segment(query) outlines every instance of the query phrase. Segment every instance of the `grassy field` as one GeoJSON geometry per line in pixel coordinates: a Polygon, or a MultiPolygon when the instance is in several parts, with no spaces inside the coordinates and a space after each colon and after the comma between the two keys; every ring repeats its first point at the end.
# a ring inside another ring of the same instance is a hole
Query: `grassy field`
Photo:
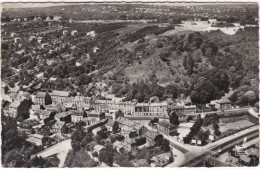
{"type": "Polygon", "coordinates": [[[220,129],[218,129],[222,132],[224,132],[228,130],[231,130],[239,128],[240,129],[249,127],[254,125],[256,125],[248,120],[240,120],[238,121],[237,121],[226,123],[222,125],[220,125],[220,129]]]}

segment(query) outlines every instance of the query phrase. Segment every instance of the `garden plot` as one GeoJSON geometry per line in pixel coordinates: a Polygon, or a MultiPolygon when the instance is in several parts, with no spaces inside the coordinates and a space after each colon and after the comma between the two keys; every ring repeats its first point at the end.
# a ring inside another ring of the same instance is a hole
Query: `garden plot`
{"type": "Polygon", "coordinates": [[[232,122],[221,124],[220,125],[220,129],[219,127],[220,132],[224,132],[228,130],[233,130],[246,128],[251,126],[256,125],[248,120],[240,120],[238,121],[232,122]]]}

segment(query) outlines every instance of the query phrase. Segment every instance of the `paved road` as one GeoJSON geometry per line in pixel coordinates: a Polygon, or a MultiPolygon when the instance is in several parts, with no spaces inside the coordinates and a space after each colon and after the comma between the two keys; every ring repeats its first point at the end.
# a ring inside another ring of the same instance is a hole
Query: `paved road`
{"type": "Polygon", "coordinates": [[[37,156],[46,157],[56,154],[57,154],[57,156],[60,160],[59,166],[57,167],[63,167],[68,151],[72,149],[71,144],[71,140],[69,139],[70,140],[65,140],[59,143],[54,145],[51,147],[47,149],[42,152],[38,153],[37,156]]]}
{"type": "Polygon", "coordinates": [[[216,151],[220,148],[223,150],[221,151],[226,151],[238,143],[238,141],[243,141],[244,137],[248,137],[248,140],[258,137],[259,137],[259,131],[258,126],[255,126],[250,128],[233,135],[227,137],[217,141],[211,144],[202,147],[202,151],[194,152],[190,152],[186,154],[185,155],[186,163],[181,164],[180,166],[184,166],[186,167],[191,166],[189,167],[196,166],[197,166],[202,163],[202,162],[206,156],[210,154],[210,151],[216,151]]]}

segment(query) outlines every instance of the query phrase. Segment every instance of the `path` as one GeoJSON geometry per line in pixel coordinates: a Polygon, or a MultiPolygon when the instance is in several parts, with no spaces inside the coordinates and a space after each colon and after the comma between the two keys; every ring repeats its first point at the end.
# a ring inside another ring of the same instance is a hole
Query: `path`
{"type": "Polygon", "coordinates": [[[59,157],[60,162],[58,166],[59,167],[63,167],[68,151],[72,149],[71,144],[71,140],[69,139],[70,140],[65,140],[47,149],[42,152],[38,153],[37,156],[46,157],[56,154],[57,154],[58,159],[59,157]]]}

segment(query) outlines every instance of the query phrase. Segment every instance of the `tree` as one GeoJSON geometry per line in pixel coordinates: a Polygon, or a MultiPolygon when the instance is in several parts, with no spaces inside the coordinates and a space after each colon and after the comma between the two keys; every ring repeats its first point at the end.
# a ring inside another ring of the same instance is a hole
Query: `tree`
{"type": "Polygon", "coordinates": [[[245,94],[245,96],[248,102],[248,105],[255,101],[256,97],[255,92],[253,91],[247,91],[245,94]]]}
{"type": "Polygon", "coordinates": [[[219,125],[216,123],[214,123],[213,126],[214,130],[214,134],[217,136],[219,136],[221,133],[219,129],[219,125]]]}
{"type": "Polygon", "coordinates": [[[179,120],[179,116],[177,115],[175,111],[173,111],[170,116],[170,123],[171,123],[178,126],[180,124],[179,120]]]}
{"type": "Polygon", "coordinates": [[[118,112],[116,112],[115,118],[117,119],[119,117],[124,117],[124,114],[119,108],[118,112]]]}
{"type": "Polygon", "coordinates": [[[113,165],[114,160],[113,156],[114,158],[113,153],[113,148],[110,146],[106,147],[105,149],[103,149],[99,152],[99,156],[98,157],[99,161],[102,162],[106,163],[108,166],[112,167],[113,165]]]}

